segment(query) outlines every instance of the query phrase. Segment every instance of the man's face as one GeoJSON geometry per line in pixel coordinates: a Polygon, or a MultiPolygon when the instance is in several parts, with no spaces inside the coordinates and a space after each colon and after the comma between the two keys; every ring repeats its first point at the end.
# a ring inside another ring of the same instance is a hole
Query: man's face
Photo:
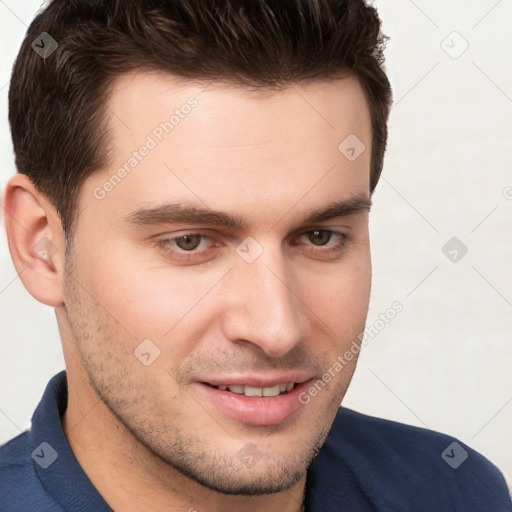
{"type": "Polygon", "coordinates": [[[368,232],[368,214],[371,132],[370,117],[360,84],[353,79],[296,86],[275,93],[217,85],[198,86],[161,74],[134,73],[118,80],[109,101],[112,158],[108,168],[94,173],[81,189],[79,213],[66,280],[66,314],[58,313],[60,329],[68,339],[67,358],[77,349],[88,379],[115,417],[156,457],[212,489],[228,493],[253,494],[274,492],[288,488],[301,478],[326,437],[355,367],[356,357],[335,374],[305,406],[300,398],[352,345],[364,328],[369,296],[371,271],[368,232]],[[318,214],[344,201],[352,207],[348,215],[318,214]],[[363,148],[354,135],[367,146],[356,160],[350,148],[338,147],[349,135],[356,154],[363,148]]]}

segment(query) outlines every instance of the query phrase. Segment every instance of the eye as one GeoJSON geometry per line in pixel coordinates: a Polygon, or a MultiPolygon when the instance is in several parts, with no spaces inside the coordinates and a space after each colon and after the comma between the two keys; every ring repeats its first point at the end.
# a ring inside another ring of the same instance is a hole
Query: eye
{"type": "Polygon", "coordinates": [[[336,260],[342,256],[347,249],[347,245],[350,240],[348,234],[326,229],[315,229],[303,233],[299,235],[292,245],[300,246],[300,250],[305,253],[308,257],[325,261],[331,261],[336,260]]]}
{"type": "Polygon", "coordinates": [[[304,233],[298,236],[300,240],[306,238],[308,243],[306,245],[322,247],[326,246],[330,248],[343,247],[348,240],[348,236],[347,234],[331,230],[321,229],[316,229],[304,233]],[[329,243],[333,241],[335,243],[329,243]]]}
{"type": "Polygon", "coordinates": [[[315,245],[322,246],[327,244],[331,240],[334,233],[333,231],[325,230],[314,230],[305,234],[311,242],[315,245]]]}
{"type": "Polygon", "coordinates": [[[205,261],[210,257],[210,249],[214,246],[219,246],[219,243],[215,244],[214,240],[209,236],[203,233],[187,233],[178,236],[158,239],[153,244],[173,259],[188,261],[194,260],[205,261]]]}
{"type": "Polygon", "coordinates": [[[198,248],[203,238],[203,235],[193,234],[188,234],[183,236],[172,239],[172,240],[178,248],[186,251],[190,251],[198,248]]]}

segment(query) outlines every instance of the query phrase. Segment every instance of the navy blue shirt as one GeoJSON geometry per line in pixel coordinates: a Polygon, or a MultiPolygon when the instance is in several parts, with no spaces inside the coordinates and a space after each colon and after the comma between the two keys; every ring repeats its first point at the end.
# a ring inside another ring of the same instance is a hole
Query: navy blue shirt
{"type": "MultiPolygon", "coordinates": [[[[338,412],[327,439],[318,456],[308,470],[306,493],[306,511],[311,512],[510,512],[512,507],[507,488],[500,472],[485,458],[465,445],[450,437],[430,431],[360,414],[342,407],[338,412]]],[[[67,406],[67,379],[64,371],[51,379],[33,416],[32,428],[0,447],[0,512],[106,512],[112,510],[95,488],[82,469],[69,446],[61,425],[61,417],[67,406]]]]}

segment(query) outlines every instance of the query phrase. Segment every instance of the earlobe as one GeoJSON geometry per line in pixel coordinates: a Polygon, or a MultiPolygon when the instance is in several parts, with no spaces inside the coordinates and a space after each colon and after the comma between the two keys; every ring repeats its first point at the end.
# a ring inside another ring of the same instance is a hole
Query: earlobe
{"type": "Polygon", "coordinates": [[[18,274],[28,292],[40,302],[55,307],[63,305],[63,276],[65,257],[65,242],[59,217],[55,209],[44,196],[35,187],[26,175],[17,174],[8,181],[4,191],[3,206],[4,223],[11,257],[18,274]]]}

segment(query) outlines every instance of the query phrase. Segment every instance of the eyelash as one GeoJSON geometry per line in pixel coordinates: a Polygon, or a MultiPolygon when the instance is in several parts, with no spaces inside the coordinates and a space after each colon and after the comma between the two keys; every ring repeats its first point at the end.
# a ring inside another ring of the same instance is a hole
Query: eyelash
{"type": "MultiPolygon", "coordinates": [[[[154,245],[172,257],[184,261],[189,261],[195,258],[200,258],[205,256],[212,246],[205,250],[201,251],[194,249],[187,251],[183,249],[175,248],[172,244],[186,236],[198,236],[202,237],[200,244],[206,240],[213,240],[212,237],[204,233],[197,233],[189,232],[176,237],[160,239],[156,240],[154,245]]],[[[298,235],[299,237],[306,236],[315,232],[328,233],[332,236],[325,245],[310,245],[317,254],[331,255],[340,253],[345,249],[346,244],[349,240],[349,236],[345,233],[327,229],[312,229],[298,235]],[[327,245],[335,236],[339,237],[339,241],[334,245],[327,245]],[[322,249],[329,246],[329,249],[322,249]],[[314,249],[316,247],[319,249],[314,249]]]]}

